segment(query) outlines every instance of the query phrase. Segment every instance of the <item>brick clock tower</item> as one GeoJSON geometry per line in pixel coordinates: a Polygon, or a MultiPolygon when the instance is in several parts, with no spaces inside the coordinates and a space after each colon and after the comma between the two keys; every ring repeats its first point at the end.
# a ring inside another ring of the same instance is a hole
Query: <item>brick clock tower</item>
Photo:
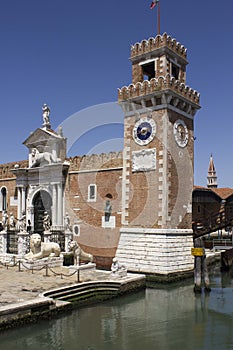
{"type": "Polygon", "coordinates": [[[122,227],[116,256],[121,263],[127,265],[128,271],[147,273],[167,277],[171,275],[182,275],[193,269],[193,258],[190,251],[193,245],[192,228],[192,204],[194,141],[193,133],[194,123],[194,116],[199,107],[199,93],[186,85],[187,51],[185,47],[165,33],[136,44],[131,47],[132,77],[132,85],[119,89],[118,100],[124,111],[124,148],[122,210],[122,227]]]}

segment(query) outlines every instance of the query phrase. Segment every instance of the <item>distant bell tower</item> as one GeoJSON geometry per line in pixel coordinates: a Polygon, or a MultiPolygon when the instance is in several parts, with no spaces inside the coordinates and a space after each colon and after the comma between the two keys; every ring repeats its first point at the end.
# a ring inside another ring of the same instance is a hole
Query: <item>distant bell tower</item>
{"type": "Polygon", "coordinates": [[[210,159],[208,171],[207,182],[207,187],[210,188],[217,188],[218,186],[217,181],[217,177],[215,168],[213,158],[211,153],[210,159]]]}
{"type": "Polygon", "coordinates": [[[166,274],[184,272],[193,268],[191,253],[192,239],[192,201],[193,179],[194,139],[193,133],[195,112],[200,108],[199,101],[199,93],[186,85],[187,51],[185,47],[165,33],[141,42],[131,46],[132,78],[132,83],[118,90],[118,101],[125,113],[124,128],[124,145],[122,209],[122,224],[121,235],[117,253],[118,258],[127,265],[129,270],[155,274],[166,274]]]}

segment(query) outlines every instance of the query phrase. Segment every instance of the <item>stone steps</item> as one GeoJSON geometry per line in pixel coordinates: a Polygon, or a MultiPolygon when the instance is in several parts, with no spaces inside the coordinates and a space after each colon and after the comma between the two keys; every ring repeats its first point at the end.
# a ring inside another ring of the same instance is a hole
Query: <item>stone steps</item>
{"type": "Polygon", "coordinates": [[[95,282],[85,282],[80,284],[76,284],[71,286],[66,286],[61,288],[48,291],[42,294],[43,297],[47,297],[60,300],[61,301],[78,301],[88,297],[94,297],[98,295],[105,294],[116,295],[120,292],[121,284],[120,282],[104,281],[97,281],[95,282]]]}

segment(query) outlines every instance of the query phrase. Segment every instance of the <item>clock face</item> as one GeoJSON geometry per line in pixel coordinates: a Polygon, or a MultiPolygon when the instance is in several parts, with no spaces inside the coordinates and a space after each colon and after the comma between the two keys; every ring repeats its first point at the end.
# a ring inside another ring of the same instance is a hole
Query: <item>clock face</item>
{"type": "Polygon", "coordinates": [[[152,141],[155,135],[156,131],[156,125],[154,121],[154,120],[148,118],[144,118],[136,122],[136,123],[133,130],[133,137],[136,143],[140,145],[146,145],[152,141]]]}
{"type": "Polygon", "coordinates": [[[189,138],[188,130],[186,125],[184,121],[182,120],[177,120],[174,125],[173,130],[174,136],[176,141],[178,145],[179,146],[183,148],[184,147],[187,145],[189,138]]]}

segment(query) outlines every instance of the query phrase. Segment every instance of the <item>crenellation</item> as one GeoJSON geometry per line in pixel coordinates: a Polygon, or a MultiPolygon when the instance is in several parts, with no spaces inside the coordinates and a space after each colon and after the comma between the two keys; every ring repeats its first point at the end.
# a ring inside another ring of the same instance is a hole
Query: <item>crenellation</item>
{"type": "Polygon", "coordinates": [[[164,35],[158,35],[154,38],[150,38],[147,40],[144,39],[140,42],[138,42],[133,45],[131,45],[131,58],[135,58],[135,57],[152,51],[166,46],[167,47],[183,58],[186,59],[187,55],[187,49],[180,43],[175,40],[177,39],[172,39],[171,36],[167,35],[167,33],[162,34],[164,35]]]}
{"type": "Polygon", "coordinates": [[[13,178],[15,177],[11,171],[12,169],[16,167],[21,168],[27,168],[28,166],[28,161],[26,160],[22,160],[24,161],[12,162],[0,165],[0,179],[13,178]]]}
{"type": "Polygon", "coordinates": [[[151,94],[157,91],[161,91],[165,90],[170,89],[176,92],[187,99],[196,104],[199,104],[200,100],[200,94],[195,90],[177,80],[169,74],[166,74],[166,76],[160,76],[157,78],[153,78],[149,81],[145,80],[142,82],[138,82],[135,84],[131,84],[118,89],[118,102],[126,101],[126,100],[137,97],[151,94]]]}
{"type": "Polygon", "coordinates": [[[121,151],[119,152],[113,152],[97,154],[78,156],[72,157],[67,160],[70,162],[70,171],[77,171],[94,170],[92,169],[99,170],[115,168],[121,168],[123,165],[123,155],[121,151]]]}

